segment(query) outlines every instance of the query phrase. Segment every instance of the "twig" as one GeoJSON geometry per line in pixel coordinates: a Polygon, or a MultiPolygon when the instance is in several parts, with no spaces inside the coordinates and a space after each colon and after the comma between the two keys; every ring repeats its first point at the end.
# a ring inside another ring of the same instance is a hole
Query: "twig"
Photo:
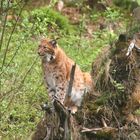
{"type": "Polygon", "coordinates": [[[76,62],[72,67],[71,69],[70,78],[68,89],[67,94],[65,94],[69,97],[71,97],[71,95],[73,84],[75,72],[76,64],[76,62]]]}
{"type": "MultiPolygon", "coordinates": [[[[19,43],[21,44],[17,46],[17,48],[14,53],[12,57],[8,63],[3,70],[0,74],[0,77],[4,72],[5,70],[4,69],[7,69],[10,65],[11,63],[17,55],[19,50],[20,49],[23,42],[23,40],[19,43]]],[[[32,32],[34,25],[33,23],[33,26],[31,28],[29,33],[32,32]]]]}
{"type": "Polygon", "coordinates": [[[68,125],[69,119],[68,120],[69,116],[66,116],[64,123],[64,140],[69,140],[70,136],[69,133],[69,129],[68,125]]]}
{"type": "Polygon", "coordinates": [[[65,116],[68,116],[68,112],[65,108],[61,103],[60,101],[55,99],[53,103],[54,106],[56,111],[59,115],[61,117],[63,118],[61,119],[65,119],[65,116]]]}
{"type": "Polygon", "coordinates": [[[135,46],[135,44],[136,40],[134,39],[133,39],[130,44],[127,51],[126,56],[129,56],[135,46]]]}
{"type": "MultiPolygon", "coordinates": [[[[7,92],[9,93],[13,91],[16,91],[14,92],[13,93],[13,94],[6,108],[7,109],[8,109],[12,102],[14,98],[17,94],[19,90],[20,89],[21,89],[23,85],[26,78],[32,69],[35,64],[38,57],[36,57],[36,58],[33,62],[31,66],[25,74],[18,87],[15,88],[10,90],[10,91],[7,92]]],[[[5,112],[3,112],[2,114],[3,116],[5,112]]],[[[5,98],[1,99],[1,102],[3,99],[5,98]]]]}
{"type": "Polygon", "coordinates": [[[65,108],[59,101],[60,100],[54,100],[54,105],[55,109],[59,116],[60,120],[60,122],[62,122],[61,126],[62,125],[64,129],[64,131],[63,140],[70,140],[71,139],[70,132],[69,124],[70,120],[70,114],[69,113],[65,108]]]}
{"type": "Polygon", "coordinates": [[[127,51],[126,56],[129,56],[133,49],[134,48],[139,52],[140,52],[140,48],[139,47],[136,43],[137,43],[137,36],[135,34],[133,37],[133,40],[131,41],[127,51]]]}
{"type": "MultiPolygon", "coordinates": [[[[3,40],[6,27],[7,18],[8,12],[6,12],[5,19],[4,18],[4,23],[2,33],[0,41],[0,51],[1,51],[3,40]]],[[[10,0],[9,0],[7,4],[7,8],[9,8],[10,0]]],[[[2,0],[1,2],[1,9],[2,7],[2,0]]],[[[2,14],[2,13],[1,12],[1,14],[2,14]]]]}
{"type": "Polygon", "coordinates": [[[113,127],[103,127],[99,128],[90,128],[92,129],[86,128],[82,128],[84,129],[80,132],[84,133],[91,132],[91,133],[95,133],[96,135],[97,132],[108,133],[116,131],[118,131],[118,129],[113,127]]]}
{"type": "Polygon", "coordinates": [[[113,127],[106,126],[108,127],[93,128],[89,128],[83,127],[84,128],[80,131],[83,133],[87,133],[90,132],[96,134],[99,132],[101,132],[98,134],[103,133],[109,133],[118,131],[123,130],[128,130],[128,127],[126,125],[119,128],[113,127]]]}
{"type": "Polygon", "coordinates": [[[101,120],[103,124],[104,127],[108,127],[104,119],[102,117],[101,120]]]}
{"type": "Polygon", "coordinates": [[[14,32],[15,32],[16,27],[20,16],[23,10],[27,3],[26,1],[25,3],[20,10],[20,11],[15,23],[10,35],[10,36],[7,43],[4,55],[2,63],[1,70],[2,70],[5,63],[6,58],[9,46],[11,40],[14,32]]]}
{"type": "Polygon", "coordinates": [[[51,127],[47,127],[47,136],[42,140],[49,140],[50,139],[51,131],[52,130],[51,127]]]}
{"type": "MultiPolygon", "coordinates": [[[[7,19],[8,12],[6,12],[6,13],[3,26],[2,32],[0,40],[0,51],[1,53],[2,43],[3,45],[3,40],[5,32],[7,19]]],[[[10,0],[7,2],[7,6],[9,9],[10,0]]],[[[1,92],[1,77],[0,79],[0,94],[1,92]]],[[[3,2],[2,0],[1,3],[1,11],[3,7],[2,8],[3,2]]],[[[2,15],[2,11],[0,14],[2,15]]],[[[2,69],[1,67],[0,69],[2,69]]]]}
{"type": "Polygon", "coordinates": [[[120,124],[118,120],[114,111],[113,110],[112,114],[117,124],[118,128],[120,128],[120,124]]]}

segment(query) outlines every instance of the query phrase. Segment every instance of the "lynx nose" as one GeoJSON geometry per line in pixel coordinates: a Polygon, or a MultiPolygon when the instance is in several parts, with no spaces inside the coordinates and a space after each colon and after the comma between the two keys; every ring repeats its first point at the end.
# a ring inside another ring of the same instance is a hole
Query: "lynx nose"
{"type": "Polygon", "coordinates": [[[40,48],[39,50],[38,48],[38,55],[40,55],[40,57],[43,53],[40,48]]]}
{"type": "Polygon", "coordinates": [[[38,50],[38,55],[41,56],[45,56],[45,52],[39,51],[38,50]]]}

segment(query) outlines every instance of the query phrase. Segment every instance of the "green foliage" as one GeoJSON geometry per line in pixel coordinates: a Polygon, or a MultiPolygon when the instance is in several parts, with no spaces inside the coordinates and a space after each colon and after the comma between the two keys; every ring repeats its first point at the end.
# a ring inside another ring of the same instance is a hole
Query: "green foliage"
{"type": "Polygon", "coordinates": [[[118,81],[113,81],[113,85],[119,93],[122,92],[126,91],[125,90],[125,88],[123,84],[121,83],[116,82],[118,81]]]}
{"type": "Polygon", "coordinates": [[[105,18],[105,20],[112,22],[118,21],[123,18],[124,14],[123,16],[124,12],[123,14],[122,11],[119,9],[115,7],[107,7],[105,11],[103,12],[98,12],[94,10],[91,12],[90,18],[94,21],[96,21],[100,19],[101,18],[105,18]]]}
{"type": "MultiPolygon", "coordinates": [[[[59,13],[50,8],[44,7],[27,12],[25,9],[20,16],[19,20],[14,31],[12,35],[10,34],[13,29],[16,22],[15,20],[7,21],[4,35],[2,44],[2,48],[0,52],[0,68],[2,65],[3,59],[6,52],[6,56],[5,62],[0,72],[0,110],[0,135],[4,139],[27,139],[35,127],[41,117],[43,112],[39,109],[41,104],[48,100],[47,93],[45,87],[43,83],[43,77],[41,67],[40,59],[38,58],[37,51],[38,42],[41,35],[57,37],[58,35],[61,39],[57,43],[65,50],[66,54],[74,60],[80,66],[83,71],[91,71],[91,64],[101,50],[102,47],[104,47],[116,39],[116,33],[111,33],[108,29],[100,30],[98,29],[92,33],[92,38],[88,38],[84,36],[86,31],[87,21],[87,17],[85,14],[80,20],[80,25],[71,25],[68,19],[59,13]],[[7,51],[6,50],[7,44],[11,35],[11,38],[7,51]]],[[[110,9],[103,14],[95,14],[97,20],[103,15],[107,22],[109,19],[114,20],[118,17],[118,11],[110,9]]],[[[14,4],[13,10],[17,8],[16,13],[19,13],[19,8],[14,4]]],[[[0,23],[0,35],[2,34],[3,24],[0,23]]]]}
{"type": "Polygon", "coordinates": [[[140,0],[136,0],[139,5],[140,5],[140,0]]]}
{"type": "MultiPolygon", "coordinates": [[[[13,39],[11,41],[10,46],[10,50],[12,51],[9,51],[6,58],[6,62],[3,68],[3,71],[0,72],[1,80],[1,84],[0,107],[0,128],[3,134],[3,137],[7,136],[7,139],[26,139],[27,135],[28,134],[33,131],[33,129],[38,121],[39,117],[41,117],[42,113],[39,108],[42,103],[47,101],[47,95],[44,86],[41,84],[43,79],[42,78],[41,69],[38,64],[39,60],[40,59],[36,59],[37,55],[36,51],[37,43],[38,42],[28,40],[22,33],[18,32],[17,32],[13,35],[13,39]],[[18,47],[19,47],[18,53],[8,67],[7,66],[7,65],[13,56],[13,55],[18,47]],[[34,63],[33,67],[31,69],[31,65],[34,63]]],[[[1,58],[3,56],[2,52],[4,52],[4,50],[5,46],[3,44],[3,48],[1,54],[1,58]]],[[[7,33],[7,37],[4,38],[5,43],[8,37],[7,33]]],[[[1,62],[0,60],[0,66],[1,64],[2,60],[1,62]]]]}
{"type": "Polygon", "coordinates": [[[23,22],[23,26],[25,26],[26,28],[27,24],[31,25],[30,24],[34,25],[34,30],[35,32],[33,33],[40,34],[48,34],[48,32],[54,31],[52,32],[57,32],[61,30],[62,32],[69,33],[73,31],[73,28],[71,24],[70,26],[69,20],[65,17],[63,16],[59,13],[55,11],[50,8],[46,7],[41,7],[43,8],[36,9],[32,11],[31,11],[30,15],[25,18],[24,14],[23,16],[24,16],[23,22]]]}
{"type": "MultiPolygon", "coordinates": [[[[20,22],[17,23],[17,29],[24,32],[24,36],[25,34],[30,37],[36,35],[34,36],[41,35],[47,35],[48,33],[57,32],[55,33],[59,35],[62,34],[67,34],[74,33],[74,28],[69,22],[68,18],[63,16],[59,13],[55,11],[49,7],[42,7],[38,9],[34,9],[33,11],[27,12],[26,10],[22,11],[22,13],[20,17],[20,22]],[[31,28],[32,30],[32,32],[28,32],[30,31],[31,28]]],[[[6,26],[12,28],[15,24],[15,20],[11,20],[6,22],[6,26]]]]}
{"type": "Polygon", "coordinates": [[[113,21],[119,20],[119,19],[123,17],[123,16],[120,10],[113,8],[107,7],[106,12],[105,10],[104,15],[108,20],[113,21]]]}
{"type": "Polygon", "coordinates": [[[95,104],[99,107],[100,106],[102,106],[106,104],[108,99],[110,98],[110,93],[105,93],[103,94],[102,95],[102,96],[95,100],[94,103],[95,104]]]}
{"type": "Polygon", "coordinates": [[[90,16],[91,20],[96,21],[101,17],[102,13],[98,12],[95,10],[92,11],[90,16]]]}

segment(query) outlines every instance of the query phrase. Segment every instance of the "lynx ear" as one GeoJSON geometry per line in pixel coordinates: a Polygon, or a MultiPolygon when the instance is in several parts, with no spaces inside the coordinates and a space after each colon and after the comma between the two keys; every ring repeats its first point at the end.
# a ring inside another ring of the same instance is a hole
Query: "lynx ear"
{"type": "Polygon", "coordinates": [[[57,47],[57,41],[55,40],[52,40],[49,42],[54,48],[57,47]]]}

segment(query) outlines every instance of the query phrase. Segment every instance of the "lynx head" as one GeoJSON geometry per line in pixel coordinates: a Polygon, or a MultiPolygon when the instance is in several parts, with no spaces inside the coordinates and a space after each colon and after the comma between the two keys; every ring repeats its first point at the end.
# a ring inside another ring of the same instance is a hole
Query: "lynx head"
{"type": "Polygon", "coordinates": [[[38,48],[38,52],[39,56],[42,56],[40,57],[44,59],[48,62],[51,62],[55,60],[56,56],[57,47],[57,43],[56,40],[54,40],[42,39],[38,48]]]}

